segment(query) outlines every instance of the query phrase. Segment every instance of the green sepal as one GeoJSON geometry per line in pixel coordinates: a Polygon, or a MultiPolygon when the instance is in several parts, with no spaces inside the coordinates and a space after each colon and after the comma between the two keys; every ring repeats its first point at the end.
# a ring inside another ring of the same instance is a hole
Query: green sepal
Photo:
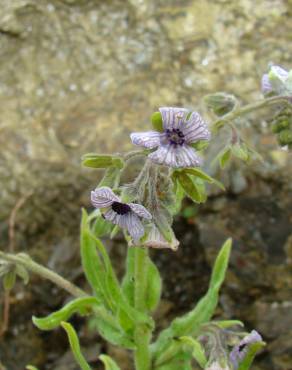
{"type": "Polygon", "coordinates": [[[162,116],[160,112],[154,112],[151,117],[151,122],[154,129],[159,132],[163,132],[163,125],[162,116]]]}
{"type": "Polygon", "coordinates": [[[124,167],[124,161],[120,157],[109,155],[105,155],[93,153],[87,153],[89,154],[85,154],[82,158],[82,165],[88,167],[100,169],[100,168],[104,168],[113,167],[121,169],[124,167]]]}
{"type": "Polygon", "coordinates": [[[179,318],[174,319],[169,327],[161,332],[156,342],[152,346],[152,350],[156,359],[158,359],[167,349],[172,343],[172,339],[177,337],[189,335],[194,335],[199,332],[201,325],[209,322],[214,313],[218,303],[219,291],[224,279],[228,264],[231,247],[231,239],[228,239],[223,245],[215,261],[207,293],[201,298],[193,310],[179,318]]]}
{"type": "Polygon", "coordinates": [[[16,275],[22,279],[25,285],[28,284],[29,280],[29,274],[26,268],[21,265],[17,264],[19,265],[16,265],[15,270],[16,275]]]}
{"type": "Polygon", "coordinates": [[[196,151],[200,151],[204,150],[208,147],[210,143],[209,140],[202,140],[198,141],[194,143],[189,143],[188,145],[195,149],[196,151]]]}
{"type": "Polygon", "coordinates": [[[103,363],[105,367],[105,370],[120,370],[120,368],[112,358],[106,355],[100,355],[99,358],[103,363]]]}
{"type": "Polygon", "coordinates": [[[245,355],[243,360],[241,361],[239,365],[238,370],[249,370],[255,357],[257,353],[258,352],[265,346],[265,342],[256,342],[251,344],[250,345],[249,343],[247,352],[245,355]]]}
{"type": "Polygon", "coordinates": [[[69,319],[73,314],[78,313],[82,315],[88,314],[93,312],[94,308],[100,311],[101,310],[100,303],[95,297],[81,297],[83,298],[78,298],[66,304],[64,307],[57,311],[44,318],[38,318],[33,315],[32,320],[35,326],[42,330],[51,330],[59,326],[61,322],[69,319]]]}
{"type": "Polygon", "coordinates": [[[204,349],[199,341],[189,336],[183,336],[178,339],[183,343],[191,347],[192,349],[192,355],[193,357],[198,363],[204,369],[207,363],[207,360],[204,349]]]}
{"type": "Polygon", "coordinates": [[[3,280],[3,286],[6,291],[8,291],[12,289],[14,287],[16,279],[16,271],[14,267],[11,269],[4,275],[3,280]]]}
{"type": "Polygon", "coordinates": [[[281,146],[290,145],[292,144],[292,129],[284,129],[286,130],[282,130],[278,135],[278,141],[281,146]]]}
{"type": "Polygon", "coordinates": [[[82,370],[92,370],[92,369],[89,365],[84,357],[81,352],[79,341],[78,337],[75,330],[71,324],[62,321],[61,325],[66,332],[69,340],[70,346],[76,361],[79,365],[82,370]]]}

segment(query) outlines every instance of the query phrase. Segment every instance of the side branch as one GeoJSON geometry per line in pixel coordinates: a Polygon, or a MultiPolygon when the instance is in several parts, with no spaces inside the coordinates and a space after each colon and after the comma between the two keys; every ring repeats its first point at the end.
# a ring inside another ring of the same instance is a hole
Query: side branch
{"type": "Polygon", "coordinates": [[[82,297],[87,296],[87,293],[69,281],[47,268],[33,261],[28,255],[22,254],[17,254],[17,255],[5,253],[0,250],[0,259],[11,263],[16,265],[19,264],[25,268],[29,271],[38,275],[45,279],[46,279],[52,282],[56,285],[65,290],[75,297],[82,297]]]}

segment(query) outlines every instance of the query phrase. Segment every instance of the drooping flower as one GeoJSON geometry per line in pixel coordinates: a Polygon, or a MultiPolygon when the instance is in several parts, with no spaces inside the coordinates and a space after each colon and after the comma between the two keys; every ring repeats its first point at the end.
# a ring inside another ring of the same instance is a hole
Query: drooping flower
{"type": "Polygon", "coordinates": [[[289,95],[289,87],[287,83],[289,76],[289,72],[282,68],[283,67],[277,66],[276,65],[271,67],[269,73],[267,73],[262,76],[261,85],[261,89],[263,94],[266,95],[272,94],[277,95],[283,95],[288,93],[289,95]]]}
{"type": "Polygon", "coordinates": [[[151,131],[139,133],[134,133],[130,134],[133,144],[150,149],[158,148],[158,149],[147,156],[155,163],[175,168],[200,166],[202,161],[194,149],[191,145],[201,140],[210,140],[210,132],[201,116],[196,112],[191,112],[183,108],[178,108],[165,107],[159,108],[162,118],[163,128],[163,132],[155,131],[151,131]]]}
{"type": "Polygon", "coordinates": [[[152,218],[151,214],[147,211],[145,207],[139,204],[133,203],[123,203],[119,197],[108,187],[100,187],[91,192],[91,201],[94,207],[100,209],[106,209],[102,214],[104,218],[114,224],[119,226],[124,229],[127,229],[129,233],[133,239],[136,244],[144,234],[144,227],[140,219],[143,218],[148,220],[152,218]]]}
{"type": "Polygon", "coordinates": [[[164,249],[168,248],[173,250],[176,251],[179,245],[179,241],[176,239],[174,233],[172,239],[169,243],[167,240],[166,240],[159,230],[155,225],[156,224],[152,224],[148,233],[146,239],[143,243],[144,246],[152,248],[160,249],[164,249]]]}
{"type": "Polygon", "coordinates": [[[253,331],[242,339],[239,343],[239,344],[234,347],[230,353],[230,360],[235,370],[237,369],[241,361],[243,360],[247,353],[249,346],[254,343],[258,342],[262,342],[262,338],[260,334],[257,331],[253,330],[253,331]]]}

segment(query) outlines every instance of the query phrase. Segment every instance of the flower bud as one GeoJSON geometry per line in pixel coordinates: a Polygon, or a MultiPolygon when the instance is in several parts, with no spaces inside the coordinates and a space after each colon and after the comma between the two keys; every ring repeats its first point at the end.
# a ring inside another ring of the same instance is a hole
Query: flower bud
{"type": "Polygon", "coordinates": [[[208,108],[212,110],[217,116],[222,116],[233,110],[236,104],[237,100],[234,96],[223,92],[219,92],[214,94],[210,94],[204,97],[204,100],[208,108]]]}
{"type": "Polygon", "coordinates": [[[288,145],[292,145],[292,130],[290,129],[283,129],[278,135],[278,140],[280,145],[283,146],[288,145]]]}

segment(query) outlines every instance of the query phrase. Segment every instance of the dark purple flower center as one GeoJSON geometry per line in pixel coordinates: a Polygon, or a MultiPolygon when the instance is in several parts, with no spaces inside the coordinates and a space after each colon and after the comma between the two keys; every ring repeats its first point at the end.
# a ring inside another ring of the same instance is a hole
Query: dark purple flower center
{"type": "Polygon", "coordinates": [[[171,129],[173,130],[168,129],[165,131],[167,138],[168,142],[173,145],[183,145],[185,141],[183,132],[179,129],[171,129]]]}
{"type": "Polygon", "coordinates": [[[113,211],[120,215],[124,215],[130,212],[131,210],[130,206],[126,204],[118,202],[113,202],[111,207],[113,211]]]}

